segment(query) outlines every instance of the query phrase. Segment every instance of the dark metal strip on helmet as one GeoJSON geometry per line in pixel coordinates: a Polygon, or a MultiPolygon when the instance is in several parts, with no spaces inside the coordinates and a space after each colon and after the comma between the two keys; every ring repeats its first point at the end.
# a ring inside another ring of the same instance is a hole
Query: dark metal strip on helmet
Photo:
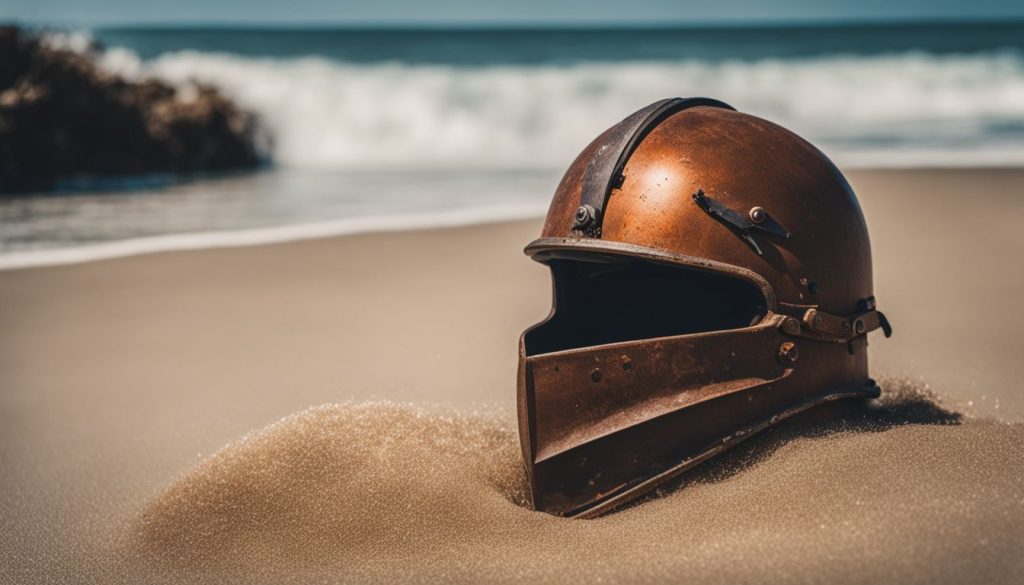
{"type": "Polygon", "coordinates": [[[892,327],[886,316],[880,311],[876,311],[879,321],[879,325],[882,329],[885,336],[887,338],[891,337],[893,333],[892,327]]]}
{"type": "Polygon", "coordinates": [[[623,170],[629,158],[649,132],[668,117],[687,108],[705,106],[734,110],[731,106],[715,99],[698,98],[672,98],[659,101],[632,114],[608,131],[604,143],[599,146],[588,163],[583,176],[580,203],[574,219],[573,230],[589,237],[600,237],[605,205],[612,190],[621,186],[624,179],[623,170]]]}
{"type": "Polygon", "coordinates": [[[706,195],[701,189],[693,194],[694,202],[711,217],[723,223],[748,244],[759,256],[763,256],[763,252],[750,232],[754,229],[786,239],[790,238],[791,234],[768,213],[764,208],[758,207],[753,208],[745,215],[730,208],[706,195]]]}

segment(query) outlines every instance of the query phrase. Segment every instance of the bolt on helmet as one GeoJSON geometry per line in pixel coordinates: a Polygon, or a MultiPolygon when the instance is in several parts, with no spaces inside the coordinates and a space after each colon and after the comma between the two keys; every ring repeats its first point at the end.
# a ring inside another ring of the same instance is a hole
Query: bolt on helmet
{"type": "Polygon", "coordinates": [[[869,236],[856,197],[838,169],[816,147],[780,126],[707,98],[661,100],[632,114],[597,137],[573,162],[556,190],[540,238],[526,246],[526,254],[550,267],[554,291],[553,308],[546,320],[526,330],[520,338],[518,382],[519,433],[535,509],[563,516],[596,516],[639,495],[746,438],[797,413],[840,399],[877,397],[880,389],[868,375],[866,334],[881,327],[890,336],[890,325],[874,304],[869,236]]]}

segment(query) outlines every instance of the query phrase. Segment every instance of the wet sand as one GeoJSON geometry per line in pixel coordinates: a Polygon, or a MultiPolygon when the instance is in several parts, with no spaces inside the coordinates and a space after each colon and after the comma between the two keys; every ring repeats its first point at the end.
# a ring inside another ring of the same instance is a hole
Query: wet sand
{"type": "Polygon", "coordinates": [[[850,174],[872,229],[878,302],[897,327],[894,339],[871,339],[876,373],[913,379],[885,385],[913,398],[928,386],[966,418],[951,420],[938,410],[891,407],[824,428],[797,427],[775,432],[683,480],[683,488],[597,521],[565,521],[524,510],[512,419],[516,337],[521,329],[547,313],[549,289],[546,272],[519,252],[540,227],[533,221],[420,232],[366,235],[243,248],[155,254],[79,265],[0,272],[0,452],[1,582],[215,582],[512,581],[775,582],[1020,582],[1024,568],[1024,398],[1018,390],[1024,367],[1016,332],[1024,325],[1021,214],[1024,209],[1024,171],[861,171],[850,174]]]}

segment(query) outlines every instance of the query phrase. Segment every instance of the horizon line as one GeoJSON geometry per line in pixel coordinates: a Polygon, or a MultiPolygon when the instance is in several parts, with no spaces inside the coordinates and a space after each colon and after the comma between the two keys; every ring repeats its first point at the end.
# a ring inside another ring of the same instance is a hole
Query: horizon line
{"type": "Polygon", "coordinates": [[[446,21],[424,20],[391,21],[378,19],[326,22],[322,21],[240,20],[197,20],[100,22],[92,23],[52,20],[48,21],[36,21],[0,20],[0,25],[12,25],[36,28],[86,28],[92,30],[176,30],[181,29],[236,30],[347,30],[390,31],[473,31],[477,30],[542,31],[576,30],[585,31],[780,28],[842,28],[907,26],[996,25],[1007,26],[1024,25],[1024,15],[1008,17],[985,16],[973,17],[805,18],[666,20],[607,21],[485,20],[458,20],[446,21]]]}

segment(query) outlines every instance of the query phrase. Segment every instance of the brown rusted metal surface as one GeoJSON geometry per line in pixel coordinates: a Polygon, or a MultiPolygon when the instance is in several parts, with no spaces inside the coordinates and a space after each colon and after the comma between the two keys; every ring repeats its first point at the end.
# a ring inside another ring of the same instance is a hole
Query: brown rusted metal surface
{"type": "Polygon", "coordinates": [[[648,132],[666,118],[687,108],[700,106],[732,109],[727,104],[706,98],[669,98],[654,103],[632,114],[609,130],[602,141],[601,146],[589,160],[583,175],[580,203],[574,216],[573,230],[583,235],[600,237],[604,209],[611,191],[621,186],[623,168],[635,149],[643,140],[648,132]]]}
{"type": "MultiPolygon", "coordinates": [[[[536,509],[564,516],[594,516],[631,499],[752,434],[787,417],[831,400],[876,397],[879,390],[867,374],[866,333],[889,324],[874,306],[869,242],[864,220],[853,192],[836,167],[815,147],[781,127],[714,102],[691,102],[646,126],[639,140],[622,140],[637,128],[636,114],[600,136],[572,163],[556,192],[540,238],[525,249],[530,256],[552,266],[556,297],[549,318],[523,333],[520,343],[518,402],[520,438],[536,509]],[[609,192],[592,192],[583,179],[593,171],[595,157],[620,163],[609,192]],[[734,297],[756,316],[746,324],[730,321],[723,308],[734,297]],[[579,210],[585,205],[599,205],[596,229],[580,229],[579,210]],[[660,289],[673,286],[673,273],[681,274],[679,303],[660,289]],[[607,152],[628,143],[629,153],[607,152]]],[[[663,100],[640,112],[665,110],[663,100]]]]}

